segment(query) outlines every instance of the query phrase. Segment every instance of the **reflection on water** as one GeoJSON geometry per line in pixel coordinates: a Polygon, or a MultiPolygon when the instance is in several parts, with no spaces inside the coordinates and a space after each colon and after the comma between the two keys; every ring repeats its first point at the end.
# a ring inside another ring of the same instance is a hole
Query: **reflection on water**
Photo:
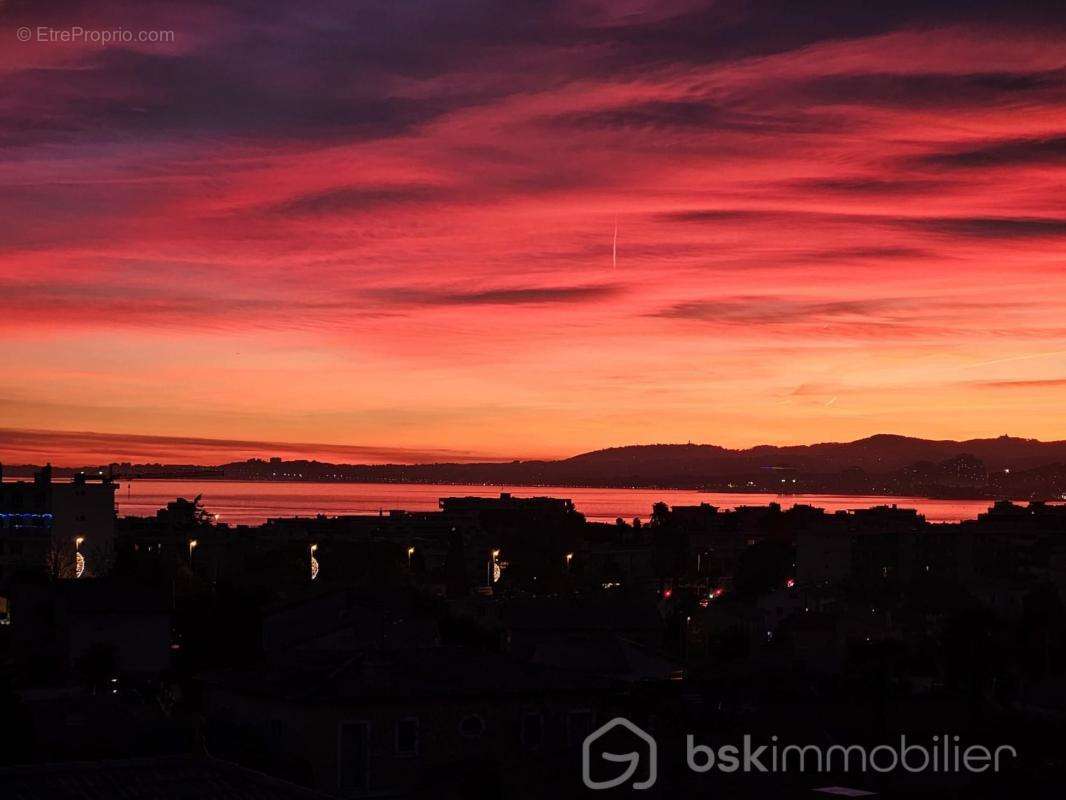
{"type": "Polygon", "coordinates": [[[670,505],[692,505],[704,502],[723,508],[779,502],[784,508],[797,504],[810,504],[830,511],[893,504],[916,509],[931,522],[948,522],[974,518],[992,504],[987,500],[947,500],[878,496],[727,494],[682,490],[546,487],[481,486],[434,484],[283,483],[200,480],[123,480],[116,495],[120,515],[152,515],[170,500],[202,494],[207,510],[229,524],[259,524],[269,517],[308,515],[374,514],[392,509],[421,511],[437,509],[439,498],[450,496],[494,496],[505,490],[519,496],[550,496],[570,498],[589,520],[612,521],[619,517],[647,519],[655,502],[662,501],[670,505]]]}

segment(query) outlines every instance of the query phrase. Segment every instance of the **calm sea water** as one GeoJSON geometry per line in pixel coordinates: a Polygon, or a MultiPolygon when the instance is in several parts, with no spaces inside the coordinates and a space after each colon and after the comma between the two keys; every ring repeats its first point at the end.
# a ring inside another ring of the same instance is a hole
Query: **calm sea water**
{"type": "Polygon", "coordinates": [[[518,496],[549,496],[573,499],[576,508],[592,521],[613,521],[619,517],[648,519],[653,503],[661,501],[671,505],[692,505],[704,502],[723,508],[779,502],[784,508],[806,503],[832,511],[890,504],[916,509],[931,522],[950,522],[974,518],[992,504],[986,500],[936,500],[917,498],[877,496],[729,494],[679,490],[463,485],[432,484],[284,483],[196,480],[121,480],[116,499],[120,515],[150,515],[176,497],[192,498],[199,493],[207,510],[229,524],[258,524],[270,517],[358,514],[374,514],[392,509],[421,511],[437,509],[439,498],[450,496],[494,496],[506,491],[518,496]]]}

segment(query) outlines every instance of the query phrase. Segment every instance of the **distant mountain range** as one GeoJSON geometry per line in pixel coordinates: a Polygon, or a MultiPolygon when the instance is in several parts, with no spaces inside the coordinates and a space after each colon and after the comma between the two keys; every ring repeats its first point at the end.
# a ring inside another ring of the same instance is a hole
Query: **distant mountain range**
{"type": "MultiPolygon", "coordinates": [[[[594,451],[559,460],[497,462],[369,465],[335,464],[307,460],[255,459],[212,467],[189,465],[112,465],[117,477],[168,478],[192,477],[241,480],[464,483],[477,484],[620,486],[699,488],[718,491],[768,491],[921,494],[931,496],[970,496],[1061,497],[1066,490],[1066,441],[1047,442],[1010,437],[960,441],[927,439],[881,434],[851,442],[788,446],[763,445],[745,449],[730,449],[712,445],[682,444],[633,445],[594,451]]],[[[86,468],[87,472],[107,471],[108,466],[86,468]]],[[[70,474],[74,470],[56,470],[57,474],[70,474]]]]}
{"type": "Polygon", "coordinates": [[[662,445],[628,446],[595,451],[552,463],[565,468],[604,470],[623,473],[635,467],[644,472],[648,470],[719,475],[776,466],[816,472],[835,472],[856,467],[875,474],[889,473],[921,461],[939,462],[964,454],[979,458],[990,470],[1025,469],[1058,462],[1066,463],[1066,441],[1047,442],[1004,436],[997,438],[960,441],[923,439],[889,434],[881,434],[851,442],[788,446],[762,445],[745,449],[733,450],[711,445],[662,445]]]}

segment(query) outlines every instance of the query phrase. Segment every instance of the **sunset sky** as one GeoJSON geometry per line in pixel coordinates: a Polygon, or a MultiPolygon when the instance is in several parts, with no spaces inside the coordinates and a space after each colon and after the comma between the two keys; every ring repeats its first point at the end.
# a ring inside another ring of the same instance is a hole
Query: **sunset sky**
{"type": "Polygon", "coordinates": [[[258,454],[368,461],[554,457],[617,444],[696,441],[734,446],[854,439],[880,431],[946,439],[1009,434],[1066,440],[1066,19],[1055,3],[897,2],[878,15],[854,2],[406,2],[6,2],[0,15],[0,461],[78,464],[112,460],[221,461],[258,454]],[[174,31],[173,43],[67,43],[38,39],[39,29],[174,31]]]}

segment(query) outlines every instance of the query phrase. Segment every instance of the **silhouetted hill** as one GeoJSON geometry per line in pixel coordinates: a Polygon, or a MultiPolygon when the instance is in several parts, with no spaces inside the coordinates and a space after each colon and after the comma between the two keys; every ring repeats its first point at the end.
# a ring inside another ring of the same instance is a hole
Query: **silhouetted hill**
{"type": "Polygon", "coordinates": [[[940,461],[964,454],[972,455],[982,460],[990,470],[1023,469],[1066,460],[1066,441],[1047,442],[1004,436],[996,438],[964,440],[931,440],[887,434],[880,434],[848,443],[821,443],[812,445],[779,447],[761,446],[738,452],[756,460],[771,460],[789,463],[797,467],[831,471],[857,467],[873,473],[888,473],[919,461],[940,461]]]}
{"type": "Polygon", "coordinates": [[[788,446],[764,445],[746,449],[729,449],[714,445],[680,444],[633,445],[598,450],[555,461],[518,461],[498,463],[391,465],[336,465],[313,462],[244,462],[222,466],[224,476],[254,479],[325,480],[535,485],[625,486],[699,488],[722,491],[765,491],[918,494],[933,496],[1001,496],[1058,498],[1066,486],[1066,442],[1049,442],[1007,437],[961,441],[929,440],[893,435],[878,435],[851,442],[788,446]]]}
{"type": "Polygon", "coordinates": [[[932,440],[884,434],[844,443],[831,442],[794,446],[763,445],[740,450],[700,444],[633,445],[598,450],[555,461],[363,465],[335,464],[305,460],[255,459],[212,467],[182,466],[171,469],[160,465],[136,465],[122,477],[183,477],[274,480],[541,485],[625,486],[699,488],[723,491],[766,491],[924,494],[931,496],[999,496],[1059,498],[1066,490],[1066,441],[1047,442],[1010,437],[964,440],[932,440]]]}
{"type": "Polygon", "coordinates": [[[732,450],[711,445],[674,445],[666,444],[627,446],[589,452],[551,464],[571,466],[585,470],[614,472],[635,469],[644,472],[655,469],[710,474],[727,474],[738,469],[755,470],[773,467],[781,467],[820,472],[835,472],[855,467],[874,474],[890,473],[920,461],[941,461],[963,454],[972,455],[982,460],[990,470],[1025,469],[1066,460],[1066,441],[1048,442],[1004,436],[999,438],[958,441],[948,440],[930,440],[887,434],[881,434],[851,442],[788,446],[762,445],[746,449],[732,450]]]}

